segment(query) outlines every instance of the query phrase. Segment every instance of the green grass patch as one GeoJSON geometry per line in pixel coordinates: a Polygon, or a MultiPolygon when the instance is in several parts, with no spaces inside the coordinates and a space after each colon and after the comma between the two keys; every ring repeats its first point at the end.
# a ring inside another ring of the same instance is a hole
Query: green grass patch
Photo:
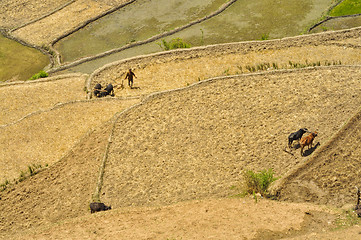
{"type": "Polygon", "coordinates": [[[261,40],[269,40],[269,34],[264,34],[261,36],[261,40]]]}
{"type": "Polygon", "coordinates": [[[357,14],[360,14],[361,12],[361,0],[345,0],[329,12],[329,15],[334,17],[341,16],[357,14]]]}
{"type": "Polygon", "coordinates": [[[33,75],[30,79],[31,80],[39,79],[40,78],[44,78],[48,77],[48,73],[44,71],[40,71],[39,73],[33,75]]]}
{"type": "Polygon", "coordinates": [[[164,39],[162,39],[162,42],[157,44],[165,51],[169,50],[181,48],[190,48],[191,46],[190,44],[186,42],[183,39],[179,38],[174,38],[168,42],[164,39]]]}
{"type": "Polygon", "coordinates": [[[249,194],[253,194],[255,196],[256,193],[260,193],[263,196],[267,196],[268,194],[267,190],[271,183],[277,180],[272,169],[267,169],[269,170],[263,170],[259,172],[255,172],[250,170],[246,170],[243,172],[243,176],[245,181],[245,192],[249,194]]]}

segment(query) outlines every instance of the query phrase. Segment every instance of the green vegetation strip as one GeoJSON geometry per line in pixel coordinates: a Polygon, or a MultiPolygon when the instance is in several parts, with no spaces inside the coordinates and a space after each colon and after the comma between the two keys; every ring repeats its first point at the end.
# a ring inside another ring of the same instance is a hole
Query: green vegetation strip
{"type": "Polygon", "coordinates": [[[317,27],[331,20],[339,18],[343,18],[356,17],[361,15],[361,0],[339,0],[329,11],[326,15],[328,16],[323,16],[318,23],[315,24],[307,30],[310,32],[317,27]]]}
{"type": "Polygon", "coordinates": [[[357,14],[361,14],[361,0],[344,0],[338,5],[330,11],[329,15],[333,17],[344,16],[357,14]]]}
{"type": "MultiPolygon", "coordinates": [[[[28,165],[28,171],[21,171],[19,176],[18,178],[13,180],[13,182],[12,182],[7,179],[1,184],[0,185],[0,192],[4,191],[10,186],[13,184],[17,184],[25,180],[30,177],[35,175],[41,171],[42,169],[43,171],[43,166],[40,164],[31,164],[33,165],[28,165]]],[[[47,168],[49,164],[45,164],[45,168],[47,168]]]]}

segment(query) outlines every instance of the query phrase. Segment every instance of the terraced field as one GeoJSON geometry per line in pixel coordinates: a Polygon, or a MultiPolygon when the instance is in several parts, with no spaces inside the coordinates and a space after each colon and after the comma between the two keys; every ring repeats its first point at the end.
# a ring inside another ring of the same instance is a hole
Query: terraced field
{"type": "MultiPolygon", "coordinates": [[[[0,239],[227,239],[357,239],[361,230],[360,222],[352,211],[361,173],[356,167],[360,165],[361,61],[361,27],[346,30],[263,41],[225,43],[137,56],[126,59],[119,58],[108,64],[97,67],[93,60],[83,63],[92,65],[88,74],[77,70],[75,65],[64,68],[74,74],[66,74],[55,67],[51,77],[43,80],[20,82],[8,82],[0,84],[0,200],[2,208],[0,215],[0,239]],[[239,197],[244,183],[242,172],[247,169],[257,171],[273,168],[278,179],[271,189],[277,201],[256,196],[239,197]],[[319,132],[314,145],[302,158],[298,149],[287,149],[287,135],[301,127],[319,132]],[[91,93],[95,83],[115,84],[115,97],[94,98],[91,93]],[[97,199],[113,207],[111,211],[90,214],[89,203],[97,199]],[[131,67],[136,72],[135,88],[122,87],[125,71],[131,67]],[[42,166],[34,175],[31,166],[42,166]]],[[[84,19],[118,9],[125,1],[84,1],[63,2],[45,7],[55,17],[71,5],[83,6],[84,19]]],[[[25,11],[22,18],[13,18],[8,7],[7,14],[2,21],[3,26],[15,28],[41,16],[25,11]]],[[[49,40],[69,30],[49,31],[49,40]]],[[[29,42],[38,40],[23,35],[29,42]]],[[[33,23],[45,22],[47,16],[33,23]]],[[[0,3],[9,7],[10,1],[0,3]]]]}

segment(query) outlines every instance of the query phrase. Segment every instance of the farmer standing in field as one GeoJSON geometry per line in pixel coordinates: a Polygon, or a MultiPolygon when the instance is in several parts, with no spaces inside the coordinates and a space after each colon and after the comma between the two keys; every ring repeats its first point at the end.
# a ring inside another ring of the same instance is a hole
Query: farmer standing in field
{"type": "Polygon", "coordinates": [[[125,77],[125,79],[128,79],[128,84],[130,88],[133,88],[133,77],[136,77],[134,73],[130,68],[125,77]]]}

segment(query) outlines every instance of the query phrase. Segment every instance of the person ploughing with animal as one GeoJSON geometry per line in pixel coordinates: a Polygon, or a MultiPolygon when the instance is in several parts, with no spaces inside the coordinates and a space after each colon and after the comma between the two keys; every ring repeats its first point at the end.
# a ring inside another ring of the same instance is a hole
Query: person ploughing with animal
{"type": "Polygon", "coordinates": [[[133,88],[133,76],[134,78],[136,77],[134,73],[130,68],[126,75],[124,79],[128,79],[128,84],[130,88],[133,88]]]}

